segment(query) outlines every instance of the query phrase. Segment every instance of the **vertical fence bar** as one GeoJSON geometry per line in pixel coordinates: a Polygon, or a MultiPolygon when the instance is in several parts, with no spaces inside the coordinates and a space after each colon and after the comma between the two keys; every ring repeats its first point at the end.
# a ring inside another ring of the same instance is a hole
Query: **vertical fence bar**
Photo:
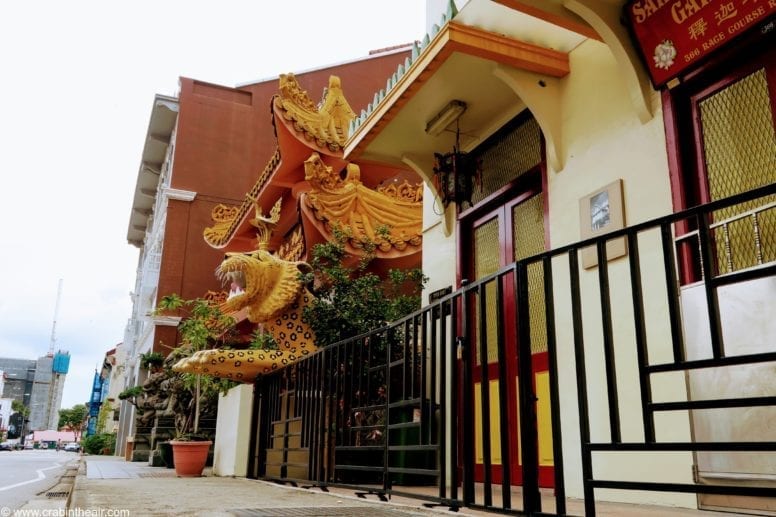
{"type": "Polygon", "coordinates": [[[253,478],[258,478],[263,475],[265,471],[262,467],[266,453],[267,443],[266,435],[267,433],[267,421],[268,412],[266,406],[266,399],[264,378],[260,378],[254,381],[253,420],[253,431],[251,434],[249,450],[251,451],[251,455],[249,459],[248,471],[253,478]]]}
{"type": "Polygon", "coordinates": [[[443,302],[439,304],[438,320],[439,328],[437,340],[436,321],[432,327],[432,349],[438,347],[439,355],[439,381],[440,425],[439,429],[440,455],[440,478],[439,495],[441,499],[448,497],[447,483],[448,465],[448,451],[451,460],[449,465],[450,473],[450,487],[449,498],[457,499],[457,486],[458,482],[457,469],[457,457],[454,451],[457,447],[455,436],[457,430],[455,425],[448,425],[448,411],[452,422],[456,422],[454,407],[455,395],[458,390],[454,370],[450,371],[450,394],[443,388],[447,385],[448,373],[448,361],[455,365],[455,359],[450,359],[448,343],[447,323],[448,319],[445,314],[446,306],[450,303],[450,319],[453,320],[457,311],[456,304],[457,297],[453,297],[449,302],[443,302]],[[447,433],[448,428],[451,432],[450,444],[448,444],[447,433]],[[452,400],[453,404],[448,404],[448,399],[452,400]]]}
{"type": "Polygon", "coordinates": [[[666,222],[660,225],[662,244],[663,263],[665,272],[667,299],[667,303],[673,350],[674,363],[685,362],[685,353],[683,343],[683,337],[679,299],[678,279],[676,273],[675,246],[671,229],[671,223],[666,222]]]}
{"type": "Polygon", "coordinates": [[[651,383],[651,378],[647,370],[649,363],[643,296],[638,237],[638,233],[632,232],[627,235],[628,244],[630,275],[634,320],[634,327],[638,362],[643,426],[646,443],[655,443],[655,435],[654,414],[650,408],[652,400],[651,383]]]}
{"type": "Polygon", "coordinates": [[[405,400],[413,395],[408,395],[408,393],[412,393],[412,353],[410,349],[410,338],[409,333],[410,331],[409,320],[405,320],[402,324],[402,331],[401,335],[402,345],[402,360],[401,371],[403,379],[402,380],[402,387],[401,400],[405,400]]]}
{"type": "Polygon", "coordinates": [[[328,462],[328,475],[329,481],[333,482],[337,480],[337,472],[336,467],[337,463],[336,450],[336,446],[339,445],[339,434],[338,399],[336,388],[338,380],[337,369],[337,362],[336,358],[338,347],[331,345],[325,349],[327,356],[326,366],[328,388],[327,392],[328,398],[328,421],[326,427],[328,435],[327,444],[329,452],[327,460],[328,462]]]}
{"type": "Polygon", "coordinates": [[[431,408],[433,407],[433,396],[429,393],[428,386],[428,364],[429,358],[427,352],[427,319],[429,314],[429,310],[424,310],[419,316],[415,323],[416,332],[420,334],[418,340],[416,336],[420,350],[420,379],[421,383],[419,388],[421,399],[421,427],[419,444],[433,444],[431,437],[431,432],[433,417],[431,408]]]}
{"type": "Polygon", "coordinates": [[[707,310],[709,322],[710,339],[712,348],[713,357],[717,359],[725,357],[724,345],[720,319],[719,306],[716,287],[714,285],[714,259],[711,248],[712,244],[708,219],[710,215],[706,212],[702,212],[698,214],[698,224],[699,238],[701,245],[702,259],[706,267],[706,275],[704,278],[704,283],[707,305],[707,310]]]}
{"type": "Polygon", "coordinates": [[[621,428],[620,424],[615,355],[613,333],[607,253],[606,252],[607,241],[602,239],[597,242],[599,292],[601,311],[605,366],[611,439],[613,443],[621,443],[621,428]]]}
{"type": "Polygon", "coordinates": [[[329,464],[327,455],[330,451],[328,445],[329,436],[327,416],[327,400],[328,393],[326,389],[326,361],[327,353],[324,348],[315,355],[316,359],[317,383],[318,389],[317,432],[318,434],[316,442],[319,448],[318,459],[318,481],[323,482],[327,482],[327,469],[329,464]]]}
{"type": "Polygon", "coordinates": [[[353,412],[354,406],[357,406],[358,402],[353,400],[354,391],[353,387],[354,381],[351,365],[353,357],[353,351],[356,341],[352,339],[345,343],[343,348],[344,352],[342,360],[343,367],[342,374],[344,381],[344,388],[343,399],[345,400],[344,417],[345,427],[347,427],[348,435],[347,445],[355,445],[354,433],[359,433],[353,430],[354,417],[353,412]],[[349,421],[352,425],[347,425],[349,421]]]}
{"type": "Polygon", "coordinates": [[[725,257],[725,261],[727,272],[733,272],[734,270],[732,253],[731,242],[729,232],[729,228],[727,223],[723,223],[722,227],[724,243],[725,257]]]}
{"type": "Polygon", "coordinates": [[[418,374],[420,365],[418,353],[418,343],[416,339],[416,332],[415,317],[407,319],[405,323],[407,336],[406,337],[410,360],[409,374],[410,376],[409,389],[407,397],[411,400],[419,397],[419,379],[418,374]]]}
{"type": "Polygon", "coordinates": [[[338,481],[336,465],[337,465],[337,454],[336,449],[339,442],[339,409],[338,395],[336,390],[338,381],[337,364],[338,346],[328,346],[326,350],[328,355],[327,360],[327,368],[326,372],[329,387],[328,392],[328,420],[326,428],[329,435],[327,443],[329,451],[328,458],[328,468],[330,481],[338,481]]]}
{"type": "Polygon", "coordinates": [[[569,253],[570,283],[574,340],[579,416],[582,465],[584,504],[586,517],[595,517],[595,506],[592,469],[592,457],[590,449],[590,428],[588,404],[582,315],[578,255],[578,249],[572,249],[569,253]]]}
{"type": "Polygon", "coordinates": [[[284,369],[280,374],[282,380],[284,385],[284,396],[282,401],[281,416],[283,424],[282,453],[282,461],[280,473],[280,477],[284,479],[288,478],[288,461],[289,433],[290,431],[289,426],[291,417],[290,412],[291,388],[288,373],[288,369],[284,369]]]}
{"type": "Polygon", "coordinates": [[[386,352],[385,365],[386,397],[384,411],[384,419],[383,438],[384,442],[383,455],[383,490],[390,489],[389,461],[390,459],[389,454],[390,432],[389,423],[391,419],[390,409],[390,405],[393,399],[390,379],[391,373],[391,355],[394,337],[393,331],[393,327],[389,327],[386,332],[386,352]]]}
{"type": "MultiPolygon", "coordinates": [[[[280,400],[280,383],[277,373],[268,378],[267,397],[267,404],[270,409],[268,413],[267,424],[267,448],[274,448],[275,442],[275,427],[274,422],[280,418],[281,401],[280,400]]],[[[269,457],[268,453],[265,457],[265,463],[264,467],[266,472],[267,467],[266,463],[269,457]]]]}
{"type": "Polygon", "coordinates": [[[474,477],[475,463],[474,418],[472,373],[474,352],[470,347],[471,340],[468,327],[469,317],[468,297],[472,294],[467,288],[468,282],[464,287],[461,297],[462,308],[460,325],[462,334],[457,338],[457,354],[459,358],[462,371],[461,379],[462,421],[463,487],[463,500],[465,505],[470,505],[475,502],[474,477]]]}
{"type": "MultiPolygon", "coordinates": [[[[504,315],[504,282],[508,279],[507,275],[496,278],[496,332],[498,369],[499,405],[499,424],[501,454],[502,481],[501,485],[502,495],[502,508],[511,509],[511,466],[508,460],[511,456],[509,416],[508,405],[509,397],[506,349],[507,344],[504,335],[504,326],[506,319],[504,315]]],[[[515,274],[513,268],[511,275],[515,274]]]]}
{"type": "Polygon", "coordinates": [[[476,285],[476,290],[478,302],[478,318],[477,343],[479,350],[480,361],[478,366],[481,372],[480,381],[480,435],[483,457],[483,489],[484,505],[488,507],[492,506],[492,475],[490,423],[489,373],[488,368],[488,347],[487,330],[488,326],[487,313],[487,292],[488,284],[483,282],[476,285]]]}
{"type": "Polygon", "coordinates": [[[541,511],[541,500],[538,482],[538,439],[536,405],[536,397],[533,385],[533,373],[530,328],[530,315],[527,268],[525,262],[517,262],[515,266],[515,277],[514,281],[517,304],[516,319],[516,326],[518,333],[518,378],[520,409],[520,423],[523,493],[523,512],[530,514],[541,511]]]}
{"type": "Polygon", "coordinates": [[[752,225],[754,241],[755,248],[756,262],[759,266],[763,264],[763,257],[762,248],[761,233],[759,221],[758,212],[753,212],[751,218],[752,216],[752,225]]]}
{"type": "MultiPolygon", "coordinates": [[[[310,416],[310,400],[309,396],[310,388],[310,377],[307,366],[306,361],[300,361],[296,363],[298,380],[297,397],[301,391],[302,400],[298,409],[299,413],[302,418],[302,429],[301,446],[309,448],[310,428],[312,422],[310,416]]],[[[310,470],[308,465],[308,478],[310,475],[310,470]]]]}
{"type": "Polygon", "coordinates": [[[318,399],[319,401],[320,386],[318,380],[318,372],[317,363],[318,353],[306,358],[309,380],[310,400],[308,416],[310,420],[309,453],[309,471],[310,480],[314,482],[319,481],[319,455],[320,451],[318,441],[319,419],[318,421],[319,412],[318,399]]]}
{"type": "Polygon", "coordinates": [[[548,365],[550,380],[550,388],[551,420],[553,443],[553,458],[555,493],[555,513],[559,515],[566,515],[566,506],[562,438],[561,414],[560,409],[560,396],[558,372],[558,362],[555,325],[555,315],[553,281],[552,262],[550,256],[545,255],[542,259],[543,278],[544,284],[545,318],[547,341],[548,365]]]}

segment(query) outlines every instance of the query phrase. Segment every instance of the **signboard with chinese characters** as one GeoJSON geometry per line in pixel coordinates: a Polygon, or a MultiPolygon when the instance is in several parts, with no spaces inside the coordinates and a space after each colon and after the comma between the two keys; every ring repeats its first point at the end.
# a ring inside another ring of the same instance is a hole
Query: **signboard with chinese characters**
{"type": "Polygon", "coordinates": [[[653,83],[657,88],[676,77],[710,53],[725,45],[751,27],[763,23],[776,12],[776,0],[629,0],[625,6],[625,14],[645,59],[653,83]]]}

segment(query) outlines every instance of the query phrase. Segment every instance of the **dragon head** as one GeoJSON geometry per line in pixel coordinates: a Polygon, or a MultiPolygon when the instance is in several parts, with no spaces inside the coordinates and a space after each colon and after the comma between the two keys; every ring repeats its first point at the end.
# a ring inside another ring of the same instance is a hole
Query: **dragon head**
{"type": "Polygon", "coordinates": [[[248,320],[255,323],[263,323],[276,317],[290,306],[305,288],[299,273],[310,272],[310,266],[303,262],[292,262],[283,260],[263,249],[245,253],[228,253],[216,270],[216,274],[222,282],[231,284],[230,297],[221,307],[224,312],[235,312],[247,307],[248,320]]]}

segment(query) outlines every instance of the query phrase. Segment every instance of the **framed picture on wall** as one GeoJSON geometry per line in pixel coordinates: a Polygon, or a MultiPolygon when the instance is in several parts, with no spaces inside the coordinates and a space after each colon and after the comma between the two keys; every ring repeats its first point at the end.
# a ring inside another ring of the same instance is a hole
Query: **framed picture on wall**
{"type": "MultiPolygon", "coordinates": [[[[619,179],[587,195],[580,199],[580,237],[584,240],[602,235],[625,227],[622,181],[619,179]]],[[[627,252],[627,245],[625,236],[607,241],[607,260],[625,256],[627,252]]],[[[583,267],[588,268],[597,266],[597,252],[595,247],[591,246],[582,250],[581,255],[583,267]]]]}

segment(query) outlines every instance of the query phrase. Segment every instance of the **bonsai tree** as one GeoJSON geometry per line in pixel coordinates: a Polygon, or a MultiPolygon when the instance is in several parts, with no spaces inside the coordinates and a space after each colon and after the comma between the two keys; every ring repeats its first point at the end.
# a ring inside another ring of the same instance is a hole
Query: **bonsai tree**
{"type": "Polygon", "coordinates": [[[140,363],[141,367],[148,370],[152,370],[160,368],[164,362],[164,355],[160,352],[149,352],[141,354],[140,359],[140,363]]]}
{"type": "Polygon", "coordinates": [[[169,376],[167,388],[174,393],[173,409],[175,416],[177,439],[182,440],[200,439],[199,432],[200,415],[206,408],[210,414],[214,412],[218,393],[226,392],[236,384],[231,381],[197,374],[172,372],[171,368],[177,361],[207,348],[227,347],[232,337],[234,319],[222,313],[215,301],[205,298],[186,300],[175,293],[162,298],[157,306],[157,312],[179,311],[184,316],[178,327],[179,343],[169,354],[165,363],[165,369],[169,376]]]}
{"type": "Polygon", "coordinates": [[[123,399],[135,406],[137,410],[142,412],[138,404],[137,397],[143,395],[143,387],[138,385],[124,390],[118,394],[118,398],[123,401],[123,399]]]}

